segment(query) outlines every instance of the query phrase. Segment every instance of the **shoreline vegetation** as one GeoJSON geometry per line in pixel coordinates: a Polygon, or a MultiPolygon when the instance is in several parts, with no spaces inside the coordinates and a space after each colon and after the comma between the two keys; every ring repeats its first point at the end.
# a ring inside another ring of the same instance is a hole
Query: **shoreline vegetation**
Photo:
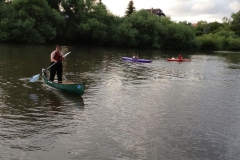
{"type": "Polygon", "coordinates": [[[172,21],[170,17],[160,17],[143,10],[136,11],[132,0],[126,8],[126,15],[122,17],[114,16],[100,0],[14,0],[10,1],[0,0],[0,43],[46,44],[50,43],[67,44],[89,44],[98,46],[113,47],[139,48],[154,49],[185,50],[223,50],[240,51],[240,10],[236,13],[232,13],[231,18],[223,17],[223,23],[215,22],[208,23],[205,21],[200,21],[196,24],[192,24],[186,21],[178,22],[172,21]]]}

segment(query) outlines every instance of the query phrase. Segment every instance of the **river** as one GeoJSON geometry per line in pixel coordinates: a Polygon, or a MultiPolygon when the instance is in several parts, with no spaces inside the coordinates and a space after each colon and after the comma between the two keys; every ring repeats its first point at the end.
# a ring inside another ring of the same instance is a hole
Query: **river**
{"type": "Polygon", "coordinates": [[[202,159],[207,160],[219,159],[224,160],[238,160],[240,156],[240,73],[240,52],[180,51],[167,51],[126,49],[72,46],[62,46],[63,53],[72,52],[66,57],[63,74],[70,80],[76,82],[83,82],[87,85],[83,97],[61,92],[46,86],[41,79],[33,83],[29,82],[29,78],[40,73],[42,68],[46,68],[50,65],[49,60],[50,53],[54,50],[55,46],[45,45],[26,45],[0,44],[0,133],[0,159],[7,160],[40,160],[44,159],[73,160],[134,160],[198,160],[202,159]],[[152,63],[135,63],[121,60],[122,55],[131,57],[133,53],[138,53],[139,57],[152,60],[152,63]],[[191,58],[192,62],[167,62],[166,58],[179,56],[177,54],[182,54],[184,58],[191,58]]]}

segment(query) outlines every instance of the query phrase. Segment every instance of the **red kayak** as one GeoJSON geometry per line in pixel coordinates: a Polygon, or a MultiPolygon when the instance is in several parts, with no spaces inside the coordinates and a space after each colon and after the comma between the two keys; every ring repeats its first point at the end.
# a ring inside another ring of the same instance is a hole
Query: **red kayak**
{"type": "Polygon", "coordinates": [[[182,62],[190,62],[192,60],[190,59],[186,59],[180,60],[176,58],[168,58],[167,61],[171,61],[182,62]]]}

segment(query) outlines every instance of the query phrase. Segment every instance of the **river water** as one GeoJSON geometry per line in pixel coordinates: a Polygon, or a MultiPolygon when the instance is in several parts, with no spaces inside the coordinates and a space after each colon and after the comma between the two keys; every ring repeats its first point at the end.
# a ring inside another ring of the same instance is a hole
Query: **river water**
{"type": "Polygon", "coordinates": [[[77,160],[81,159],[88,160],[158,160],[198,160],[202,159],[207,160],[219,159],[224,160],[239,160],[240,154],[240,73],[240,53],[230,52],[163,51],[153,50],[140,50],[70,46],[63,46],[63,53],[71,52],[64,63],[64,75],[70,80],[76,82],[86,82],[86,88],[84,96],[78,96],[61,92],[46,86],[41,79],[33,83],[29,82],[29,78],[40,73],[42,68],[48,68],[50,53],[54,50],[54,46],[42,45],[18,45],[0,44],[0,51],[0,140],[0,159],[23,160],[50,160],[54,159],[63,160],[77,160]],[[121,60],[121,56],[131,56],[137,52],[140,58],[153,60],[153,63],[134,63],[121,60]],[[165,59],[176,56],[181,53],[185,58],[191,58],[192,62],[169,62],[165,59]]]}

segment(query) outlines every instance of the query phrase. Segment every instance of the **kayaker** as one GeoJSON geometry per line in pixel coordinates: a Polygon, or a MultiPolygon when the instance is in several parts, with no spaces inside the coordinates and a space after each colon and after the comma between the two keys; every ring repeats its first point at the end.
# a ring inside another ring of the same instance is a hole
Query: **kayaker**
{"type": "Polygon", "coordinates": [[[183,60],[183,57],[180,53],[178,58],[180,61],[183,60]]]}
{"type": "Polygon", "coordinates": [[[134,53],[133,54],[133,58],[138,58],[138,55],[134,53]]]}
{"type": "Polygon", "coordinates": [[[55,74],[57,73],[58,81],[58,83],[62,83],[62,71],[63,71],[62,67],[63,69],[62,60],[66,59],[63,57],[63,53],[59,50],[61,50],[61,47],[58,45],[57,45],[55,50],[51,53],[50,58],[51,66],[54,62],[55,63],[50,69],[50,79],[48,80],[53,81],[54,81],[55,74]]]}

